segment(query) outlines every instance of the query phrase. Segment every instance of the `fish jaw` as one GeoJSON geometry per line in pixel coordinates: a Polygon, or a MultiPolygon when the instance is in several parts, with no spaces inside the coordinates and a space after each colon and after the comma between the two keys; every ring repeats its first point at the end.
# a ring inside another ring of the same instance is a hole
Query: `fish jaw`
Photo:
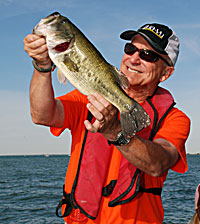
{"type": "Polygon", "coordinates": [[[32,33],[37,35],[40,36],[45,36],[45,37],[52,33],[53,35],[54,31],[51,27],[52,27],[52,23],[53,25],[57,20],[57,19],[60,14],[59,13],[57,14],[52,14],[46,17],[47,18],[42,18],[39,22],[34,28],[32,33]]]}
{"type": "Polygon", "coordinates": [[[33,34],[46,37],[47,44],[48,50],[52,52],[51,53],[52,55],[61,53],[67,50],[72,47],[75,38],[70,29],[69,30],[70,24],[67,22],[70,21],[66,18],[62,16],[57,12],[56,12],[42,19],[41,19],[39,23],[35,26],[33,30],[33,34]],[[58,26],[57,24],[62,24],[58,26]],[[67,25],[68,29],[66,27],[67,25]],[[64,30],[65,32],[62,31],[64,30]]]}

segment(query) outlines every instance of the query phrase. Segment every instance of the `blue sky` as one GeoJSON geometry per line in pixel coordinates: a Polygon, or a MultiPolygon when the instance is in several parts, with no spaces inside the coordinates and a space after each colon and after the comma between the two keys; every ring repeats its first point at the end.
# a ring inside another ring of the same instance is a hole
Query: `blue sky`
{"type": "MultiPolygon", "coordinates": [[[[1,33],[0,37],[1,49],[1,55],[0,66],[1,70],[0,81],[0,123],[1,127],[0,132],[0,155],[13,154],[64,154],[69,153],[71,139],[68,130],[59,138],[51,136],[48,128],[34,125],[31,121],[29,107],[29,87],[33,69],[31,60],[25,52],[23,48],[23,40],[26,35],[31,32],[36,23],[42,18],[55,11],[59,12],[67,17],[77,25],[86,35],[105,57],[107,61],[116,66],[119,67],[123,52],[124,41],[120,40],[119,34],[126,29],[137,29],[142,25],[149,22],[154,22],[166,24],[175,30],[181,42],[180,53],[178,61],[175,68],[175,72],[171,78],[161,85],[172,92],[178,107],[184,111],[189,116],[192,121],[192,127],[189,139],[187,142],[187,153],[194,153],[200,152],[199,139],[199,134],[200,118],[199,114],[200,108],[200,34],[200,16],[199,12],[200,4],[199,0],[187,1],[189,0],[169,0],[171,1],[147,0],[140,1],[126,0],[121,1],[113,0],[103,0],[99,1],[91,0],[59,0],[55,1],[47,0],[0,0],[0,21],[1,33]]],[[[56,96],[63,94],[73,89],[69,82],[66,86],[62,85],[57,81],[56,72],[53,72],[53,84],[56,96]]]]}

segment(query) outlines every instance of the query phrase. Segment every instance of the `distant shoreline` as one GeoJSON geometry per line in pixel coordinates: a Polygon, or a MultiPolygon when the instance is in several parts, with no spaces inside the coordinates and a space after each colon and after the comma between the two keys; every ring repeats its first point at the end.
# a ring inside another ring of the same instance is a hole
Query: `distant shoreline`
{"type": "Polygon", "coordinates": [[[200,153],[187,153],[187,155],[200,155],[200,153]]]}
{"type": "MultiPolygon", "coordinates": [[[[0,155],[0,157],[11,156],[13,156],[26,157],[31,156],[43,156],[47,157],[54,156],[70,156],[70,154],[52,154],[44,153],[42,154],[4,154],[0,155]]],[[[186,154],[187,156],[190,155],[188,156],[200,155],[200,153],[188,153],[186,154]]]]}
{"type": "Polygon", "coordinates": [[[15,156],[24,157],[39,156],[49,157],[54,156],[71,156],[68,154],[3,154],[1,155],[0,156],[0,157],[4,157],[15,156]]]}

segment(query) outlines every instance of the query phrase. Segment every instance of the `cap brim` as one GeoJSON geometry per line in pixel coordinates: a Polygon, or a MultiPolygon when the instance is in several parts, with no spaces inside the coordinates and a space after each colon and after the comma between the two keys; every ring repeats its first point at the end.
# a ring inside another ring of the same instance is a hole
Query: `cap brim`
{"type": "Polygon", "coordinates": [[[120,38],[126,40],[132,40],[133,37],[139,34],[144,37],[146,41],[150,44],[152,48],[158,52],[158,53],[167,55],[168,54],[164,51],[163,50],[160,46],[149,38],[145,33],[138,31],[129,30],[127,31],[126,31],[122,33],[121,32],[120,38]]]}
{"type": "Polygon", "coordinates": [[[126,40],[131,40],[134,36],[138,34],[138,32],[137,31],[129,30],[127,31],[126,31],[120,34],[120,38],[126,40]]]}

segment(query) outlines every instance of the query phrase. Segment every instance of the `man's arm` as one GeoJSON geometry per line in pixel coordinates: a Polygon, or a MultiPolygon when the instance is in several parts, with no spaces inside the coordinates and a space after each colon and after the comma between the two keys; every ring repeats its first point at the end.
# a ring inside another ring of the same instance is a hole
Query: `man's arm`
{"type": "Polygon", "coordinates": [[[156,177],[161,175],[170,168],[176,163],[179,157],[178,151],[177,150],[175,146],[168,141],[164,139],[157,139],[153,141],[148,140],[141,138],[137,136],[135,136],[131,139],[130,143],[124,146],[119,146],[117,147],[126,158],[139,169],[152,176],[156,177]]]}
{"type": "MultiPolygon", "coordinates": [[[[58,100],[55,100],[51,77],[51,72],[44,73],[40,72],[35,69],[33,75],[30,86],[30,98],[31,116],[34,123],[47,126],[62,127],[64,123],[64,111],[62,103],[58,100]]],[[[31,57],[36,60],[38,68],[46,69],[51,67],[51,61],[49,57],[45,38],[38,37],[37,35],[29,34],[24,39],[24,48],[27,53],[31,57]]]]}
{"type": "MultiPolygon", "coordinates": [[[[164,139],[157,139],[153,141],[150,141],[137,136],[134,136],[128,144],[123,146],[116,146],[126,158],[128,160],[138,168],[148,174],[152,176],[159,176],[173,166],[177,161],[179,157],[178,151],[175,146],[168,141],[164,139]]],[[[85,123],[86,128],[93,133],[98,132],[102,133],[108,140],[113,141],[117,138],[117,134],[121,131],[120,123],[117,116],[116,108],[103,98],[99,95],[93,95],[88,98],[91,104],[88,104],[88,108],[92,114],[96,117],[96,121],[92,124],[86,120],[85,123]]]]}

